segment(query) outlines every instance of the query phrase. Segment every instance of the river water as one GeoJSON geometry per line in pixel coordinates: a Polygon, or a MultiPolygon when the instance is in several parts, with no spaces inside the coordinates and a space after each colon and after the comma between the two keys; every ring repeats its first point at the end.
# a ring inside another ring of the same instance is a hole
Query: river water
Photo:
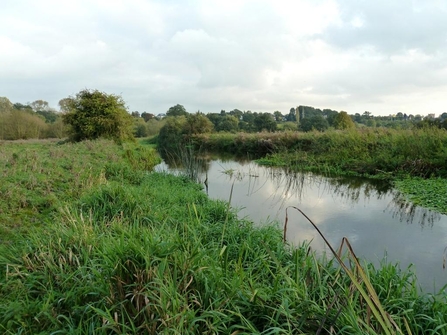
{"type": "MultiPolygon", "coordinates": [[[[207,179],[207,187],[203,186],[210,198],[229,201],[231,196],[231,205],[239,210],[239,216],[248,218],[260,225],[275,222],[283,229],[287,211],[287,242],[297,245],[309,240],[312,248],[318,252],[330,252],[323,240],[304,216],[289,206],[295,206],[304,212],[319,228],[335,249],[339,247],[343,237],[347,237],[358,257],[378,265],[385,260],[399,264],[402,270],[411,265],[418,278],[418,282],[424,291],[434,293],[447,284],[447,270],[443,270],[443,258],[447,242],[447,216],[414,205],[406,201],[400,193],[383,183],[354,178],[329,178],[309,173],[292,173],[280,168],[273,168],[260,166],[253,162],[240,162],[233,160],[210,160],[202,163],[202,170],[197,177],[202,183],[207,179]]],[[[168,171],[172,173],[181,173],[179,169],[163,163],[156,167],[156,171],[168,171]]]]}

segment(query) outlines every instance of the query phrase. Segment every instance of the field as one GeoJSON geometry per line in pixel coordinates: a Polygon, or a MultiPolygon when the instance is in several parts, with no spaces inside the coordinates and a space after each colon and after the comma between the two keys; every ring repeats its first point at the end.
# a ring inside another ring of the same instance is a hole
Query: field
{"type": "Polygon", "coordinates": [[[120,146],[108,141],[89,141],[76,144],[37,141],[33,142],[0,142],[1,191],[0,276],[0,331],[4,334],[335,334],[447,334],[447,297],[444,291],[434,295],[421,293],[413,274],[392,264],[383,263],[379,269],[370,264],[356,263],[351,251],[351,261],[342,266],[334,255],[318,258],[306,244],[294,250],[283,241],[283,231],[274,225],[260,228],[245,220],[239,220],[227,203],[208,199],[200,186],[183,177],[149,172],[158,160],[155,152],[147,146],[125,144],[120,146]]]}

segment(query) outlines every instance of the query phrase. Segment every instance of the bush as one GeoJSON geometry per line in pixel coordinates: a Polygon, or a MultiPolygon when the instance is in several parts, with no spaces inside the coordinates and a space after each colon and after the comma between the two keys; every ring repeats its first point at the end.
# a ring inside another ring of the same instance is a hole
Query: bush
{"type": "Polygon", "coordinates": [[[129,140],[134,140],[133,131],[133,120],[131,116],[127,111],[125,104],[121,97],[113,94],[110,95],[96,90],[86,90],[78,92],[75,97],[68,98],[67,103],[68,112],[63,117],[64,123],[70,126],[70,138],[74,141],[91,140],[103,137],[103,138],[112,139],[118,142],[129,140]]]}

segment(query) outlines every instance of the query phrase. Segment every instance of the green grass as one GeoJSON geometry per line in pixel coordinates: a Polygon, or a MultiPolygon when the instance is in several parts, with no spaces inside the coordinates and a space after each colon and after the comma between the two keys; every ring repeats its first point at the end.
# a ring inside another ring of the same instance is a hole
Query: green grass
{"type": "MultiPolygon", "coordinates": [[[[251,221],[240,220],[226,202],[210,200],[199,186],[186,178],[160,173],[147,173],[146,156],[140,164],[129,158],[142,153],[125,153],[126,149],[109,142],[75,144],[70,150],[70,162],[82,161],[85,167],[92,163],[93,174],[84,175],[89,181],[72,193],[77,178],[68,179],[65,190],[58,195],[50,215],[36,210],[45,222],[44,226],[28,223],[26,231],[17,231],[14,243],[0,242],[0,331],[4,334],[312,334],[373,334],[398,333],[393,326],[386,329],[370,311],[365,299],[353,285],[366,288],[371,285],[384,309],[403,333],[418,334],[446,334],[447,308],[446,294],[428,295],[420,292],[411,270],[400,270],[398,266],[385,263],[379,268],[363,263],[364,278],[358,279],[359,265],[348,266],[356,279],[351,279],[333,258],[316,256],[306,244],[294,249],[284,243],[281,229],[274,226],[254,227],[251,221]],[[89,146],[100,156],[104,155],[108,144],[114,149],[116,161],[100,163],[93,154],[85,156],[89,146]]],[[[59,147],[55,144],[40,144],[32,150],[39,157],[46,157],[43,153],[59,147]]],[[[63,169],[58,164],[67,164],[63,154],[55,160],[53,170],[63,169]]],[[[18,152],[27,151],[28,144],[22,145],[18,152]]]]}

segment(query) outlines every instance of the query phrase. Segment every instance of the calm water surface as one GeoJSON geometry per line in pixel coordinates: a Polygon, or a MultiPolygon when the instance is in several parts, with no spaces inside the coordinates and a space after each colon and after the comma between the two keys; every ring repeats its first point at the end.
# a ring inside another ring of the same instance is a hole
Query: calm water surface
{"type": "MultiPolygon", "coordinates": [[[[207,193],[211,198],[229,201],[232,186],[231,206],[239,209],[239,216],[249,218],[258,224],[266,224],[275,221],[282,227],[284,223],[287,207],[295,206],[301,209],[319,228],[334,247],[338,248],[343,237],[348,238],[358,256],[378,265],[384,258],[393,263],[398,262],[403,270],[412,264],[421,286],[426,292],[436,292],[447,283],[447,273],[442,267],[444,250],[447,246],[447,216],[408,203],[397,191],[382,183],[372,183],[365,180],[349,178],[328,178],[308,173],[290,173],[278,168],[263,167],[251,162],[212,160],[203,164],[204,172],[198,176],[201,181],[208,179],[207,193]]],[[[311,241],[311,247],[318,251],[329,251],[315,230],[299,212],[288,208],[288,219],[287,238],[290,243],[298,245],[305,241],[311,241]]],[[[179,171],[163,163],[157,167],[157,171],[179,171]]]]}

